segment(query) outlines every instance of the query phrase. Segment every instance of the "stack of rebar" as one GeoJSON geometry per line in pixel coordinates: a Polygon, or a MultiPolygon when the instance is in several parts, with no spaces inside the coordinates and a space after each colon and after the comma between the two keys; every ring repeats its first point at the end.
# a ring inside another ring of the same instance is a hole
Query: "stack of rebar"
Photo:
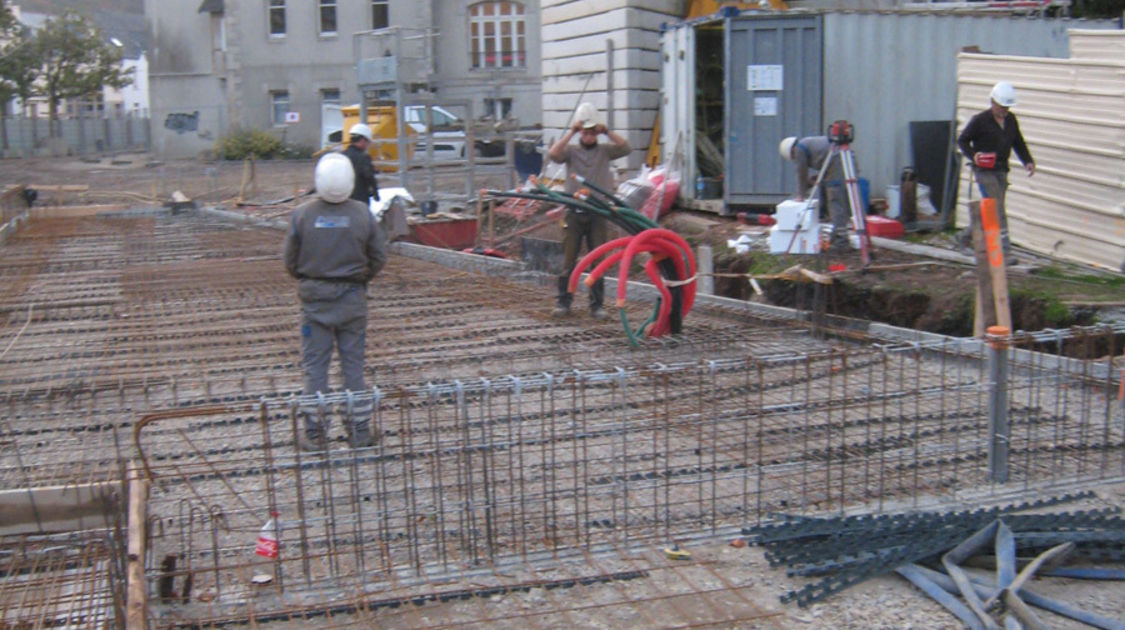
{"type": "Polygon", "coordinates": [[[933,596],[970,628],[995,628],[987,610],[1002,602],[1026,623],[1035,617],[1023,602],[1103,628],[1121,628],[1125,619],[1112,620],[1083,612],[1027,589],[1025,584],[1033,574],[1093,579],[1125,579],[1125,570],[1090,568],[1089,562],[1125,563],[1125,521],[1115,506],[1059,513],[1046,510],[1060,504],[1094,497],[1090,491],[1028,502],[954,512],[921,512],[825,518],[780,515],[778,522],[742,529],[749,541],[764,548],[770,566],[785,565],[789,576],[813,577],[817,580],[781,596],[781,600],[805,607],[872,577],[896,571],[933,596]],[[997,579],[972,578],[959,567],[987,546],[997,579]],[[1016,546],[1024,554],[1042,554],[1017,574],[1016,546]],[[1064,559],[1083,562],[1079,567],[1058,568],[1064,559]],[[946,591],[966,597],[966,606],[946,591]]]}

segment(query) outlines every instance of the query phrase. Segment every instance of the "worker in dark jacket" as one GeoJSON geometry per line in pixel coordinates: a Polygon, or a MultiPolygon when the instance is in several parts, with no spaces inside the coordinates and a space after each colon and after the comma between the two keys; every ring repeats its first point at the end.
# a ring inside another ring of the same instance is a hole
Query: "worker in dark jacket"
{"type": "MultiPolygon", "coordinates": [[[[1006,190],[1008,186],[1009,158],[1013,148],[1030,177],[1035,171],[1035,163],[1021,133],[1016,117],[1008,110],[1016,104],[1016,91],[1010,82],[1002,81],[994,85],[990,94],[991,103],[989,108],[974,115],[958,137],[958,145],[961,151],[970,161],[982,196],[995,199],[1001,234],[1002,247],[1006,258],[1010,257],[1010,240],[1005,205],[1006,190]]],[[[967,245],[971,238],[971,225],[960,233],[961,243],[967,245]]],[[[979,224],[979,216],[971,216],[970,220],[979,224]]]]}
{"type": "MultiPolygon", "coordinates": [[[[305,375],[304,395],[328,394],[328,370],[334,346],[338,350],[345,388],[352,392],[365,393],[364,366],[367,313],[367,284],[383,267],[387,259],[384,233],[367,206],[350,198],[355,179],[354,170],[349,160],[340,153],[330,153],[321,158],[315,169],[315,182],[318,198],[299,207],[293,213],[284,246],[284,261],[287,271],[299,281],[297,289],[302,306],[302,358],[305,375]]],[[[349,443],[356,448],[368,446],[373,442],[370,426],[372,400],[368,395],[352,406],[346,429],[349,443]]],[[[296,440],[303,450],[323,450],[328,427],[314,406],[302,405],[304,425],[296,440]]]]}
{"type": "Polygon", "coordinates": [[[370,145],[373,141],[373,136],[369,126],[358,122],[349,129],[349,144],[344,151],[344,155],[351,161],[355,172],[355,178],[354,187],[349,197],[369,205],[372,199],[379,200],[378,187],[373,164],[368,151],[370,145]]]}

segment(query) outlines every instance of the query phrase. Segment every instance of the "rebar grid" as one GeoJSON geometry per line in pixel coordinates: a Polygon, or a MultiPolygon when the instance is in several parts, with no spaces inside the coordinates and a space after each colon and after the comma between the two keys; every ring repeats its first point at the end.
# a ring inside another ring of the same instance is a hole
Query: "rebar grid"
{"type": "Polygon", "coordinates": [[[87,532],[79,534],[27,537],[11,537],[0,540],[0,574],[3,578],[0,588],[0,627],[12,628],[74,627],[91,628],[111,627],[121,617],[125,605],[123,568],[124,548],[119,536],[108,532],[87,532]]]}
{"type": "MultiPolygon", "coordinates": [[[[154,480],[146,564],[151,593],[163,593],[149,613],[183,625],[316,618],[341,627],[379,622],[424,625],[433,603],[468,598],[441,626],[569,626],[600,598],[626,592],[625,604],[605,604],[649,628],[642,610],[654,605],[692,607],[702,593],[736,601],[729,624],[761,613],[739,603],[735,580],[711,587],[653,587],[667,562],[639,561],[644,577],[631,574],[633,558],[686,537],[713,536],[778,512],[883,510],[887,502],[954,501],[988,487],[988,394],[983,345],[961,341],[909,346],[879,346],[820,340],[796,323],[756,320],[734,307],[697,306],[682,336],[630,349],[616,324],[549,319],[550,290],[395,256],[371,289],[367,376],[374,389],[352,395],[378,399],[374,419],[381,441],[371,449],[303,453],[292,447],[300,382],[297,300],[278,259],[280,235],[195,216],[155,216],[33,222],[0,249],[0,488],[13,488],[119,479],[125,462],[140,456],[154,480]],[[489,593],[545,593],[553,612],[534,621],[484,605],[489,593]],[[276,561],[253,556],[254,543],[271,511],[277,511],[281,553],[276,561]],[[269,586],[253,585],[256,574],[270,577],[269,586]]],[[[1010,353],[1011,489],[1125,475],[1115,368],[1096,362],[1015,350],[1010,353]]],[[[1021,346],[1083,356],[1116,355],[1115,331],[1095,330],[1016,337],[1021,346]]],[[[322,407],[338,438],[345,395],[331,394],[322,407]]],[[[655,617],[665,628],[709,625],[664,613],[655,617]]],[[[629,306],[635,320],[650,307],[629,306]]]]}
{"type": "MultiPolygon", "coordinates": [[[[153,409],[232,402],[293,393],[300,389],[299,312],[292,280],[284,273],[279,258],[281,237],[276,232],[237,226],[205,215],[140,215],[132,219],[120,213],[112,217],[32,221],[0,249],[0,430],[20,446],[21,463],[10,448],[0,453],[0,478],[7,487],[89,481],[132,455],[121,445],[134,419],[153,409]]],[[[614,365],[617,356],[659,358],[706,351],[744,353],[773,344],[814,344],[805,331],[779,323],[745,335],[744,316],[720,312],[696,318],[697,329],[677,340],[630,351],[616,326],[579,321],[561,322],[548,319],[549,295],[529,300],[528,286],[393,256],[387,270],[371,285],[367,377],[385,388],[428,380],[587,365],[614,365]]]]}

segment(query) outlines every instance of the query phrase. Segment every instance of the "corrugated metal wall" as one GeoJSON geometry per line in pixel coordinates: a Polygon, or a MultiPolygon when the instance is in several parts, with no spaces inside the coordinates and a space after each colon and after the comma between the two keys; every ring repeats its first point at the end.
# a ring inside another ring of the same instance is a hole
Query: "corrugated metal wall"
{"type": "Polygon", "coordinates": [[[683,52],[696,49],[695,28],[677,28],[669,31],[660,38],[663,63],[661,75],[662,85],[662,94],[660,126],[661,139],[663,143],[663,161],[673,165],[678,164],[685,173],[696,173],[696,131],[695,127],[696,95],[695,90],[688,87],[696,85],[696,72],[694,56],[683,52]]]}
{"type": "MultiPolygon", "coordinates": [[[[953,121],[957,113],[957,54],[963,47],[975,46],[986,53],[1061,58],[1069,56],[1068,27],[1079,25],[1093,29],[1117,29],[1116,21],[1088,21],[958,12],[790,12],[746,12],[725,22],[732,40],[741,35],[733,27],[740,21],[776,22],[779,26],[799,15],[822,17],[822,120],[815,124],[775,131],[769,142],[755,137],[752,151],[744,151],[737,158],[747,164],[744,176],[727,178],[726,198],[736,201],[778,195],[776,143],[784,136],[823,134],[829,122],[839,119],[850,120],[856,128],[855,154],[860,176],[870,180],[872,196],[882,197],[888,185],[898,183],[903,167],[915,166],[909,129],[913,121],[953,121]]],[[[742,121],[753,115],[755,93],[727,84],[727,116],[742,121]]],[[[699,23],[680,23],[663,34],[665,50],[677,44],[677,30],[699,28],[699,23]]],[[[671,152],[669,129],[685,129],[693,123],[687,120],[663,124],[666,159],[671,152]]],[[[776,59],[739,58],[726,62],[739,67],[727,72],[743,72],[748,64],[777,63],[776,59]]],[[[665,79],[665,98],[676,89],[692,95],[695,86],[670,86],[665,79]]],[[[683,116],[690,109],[679,106],[663,115],[683,116]]],[[[694,146],[683,147],[685,155],[693,155],[694,146]]],[[[673,65],[665,54],[665,73],[673,65]]],[[[684,176],[694,178],[695,172],[689,167],[684,176]]],[[[939,165],[948,154],[933,157],[939,165]]],[[[676,51],[690,55],[697,53],[691,49],[676,51]]],[[[683,192],[692,197],[690,187],[683,192]]]]}
{"type": "MultiPolygon", "coordinates": [[[[1038,252],[1125,272],[1125,31],[1071,31],[1073,56],[1066,60],[963,54],[958,57],[958,128],[962,127],[973,114],[987,107],[989,90],[996,81],[1009,80],[1017,87],[1018,103],[1013,109],[1037,166],[1036,175],[1027,177],[1014,155],[1006,203],[1012,242],[1038,252]]],[[[958,223],[965,224],[969,168],[962,168],[958,223]]]]}
{"type": "Polygon", "coordinates": [[[823,132],[823,84],[821,78],[824,59],[831,52],[822,48],[822,22],[817,16],[796,14],[784,19],[780,16],[763,19],[757,17],[741,18],[730,22],[728,32],[726,82],[729,93],[728,114],[726,118],[726,183],[725,200],[732,204],[770,204],[795,192],[796,185],[792,167],[780,159],[777,149],[780,139],[792,135],[818,135],[823,132]],[[756,77],[752,86],[751,72],[766,73],[765,78],[756,77]],[[746,156],[762,156],[757,159],[746,159],[746,156]]]}
{"type": "Polygon", "coordinates": [[[951,120],[955,113],[957,89],[957,54],[962,47],[975,46],[988,53],[1064,58],[1069,54],[1067,28],[1077,23],[1069,20],[1052,20],[994,15],[934,13],[827,13],[824,17],[824,124],[837,119],[851,120],[856,130],[855,153],[860,175],[871,180],[873,195],[880,197],[888,184],[897,184],[903,167],[913,165],[909,131],[910,121],[951,120]]]}

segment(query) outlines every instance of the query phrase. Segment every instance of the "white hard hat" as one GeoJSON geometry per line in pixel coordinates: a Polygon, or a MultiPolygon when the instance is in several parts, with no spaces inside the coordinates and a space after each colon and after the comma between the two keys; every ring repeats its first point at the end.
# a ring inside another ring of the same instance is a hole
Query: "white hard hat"
{"type": "Polygon", "coordinates": [[[319,160],[315,168],[315,187],[320,198],[329,203],[341,203],[349,198],[354,187],[355,173],[352,163],[344,154],[332,152],[325,155],[319,160]]]}
{"type": "Polygon", "coordinates": [[[353,137],[358,136],[362,137],[370,141],[374,140],[370,127],[363,123],[357,123],[352,126],[349,131],[349,135],[353,137]]]}
{"type": "Polygon", "coordinates": [[[783,138],[783,140],[779,143],[779,153],[783,159],[792,161],[792,149],[798,139],[794,136],[783,138]]]}
{"type": "Polygon", "coordinates": [[[575,121],[580,122],[583,128],[587,129],[596,127],[598,123],[597,116],[598,114],[597,109],[591,102],[582,102],[577,108],[574,115],[575,121]]]}
{"type": "Polygon", "coordinates": [[[991,100],[1004,107],[1012,107],[1016,105],[1017,101],[1015,88],[1010,82],[1002,81],[995,84],[992,89],[990,95],[991,100]]]}

